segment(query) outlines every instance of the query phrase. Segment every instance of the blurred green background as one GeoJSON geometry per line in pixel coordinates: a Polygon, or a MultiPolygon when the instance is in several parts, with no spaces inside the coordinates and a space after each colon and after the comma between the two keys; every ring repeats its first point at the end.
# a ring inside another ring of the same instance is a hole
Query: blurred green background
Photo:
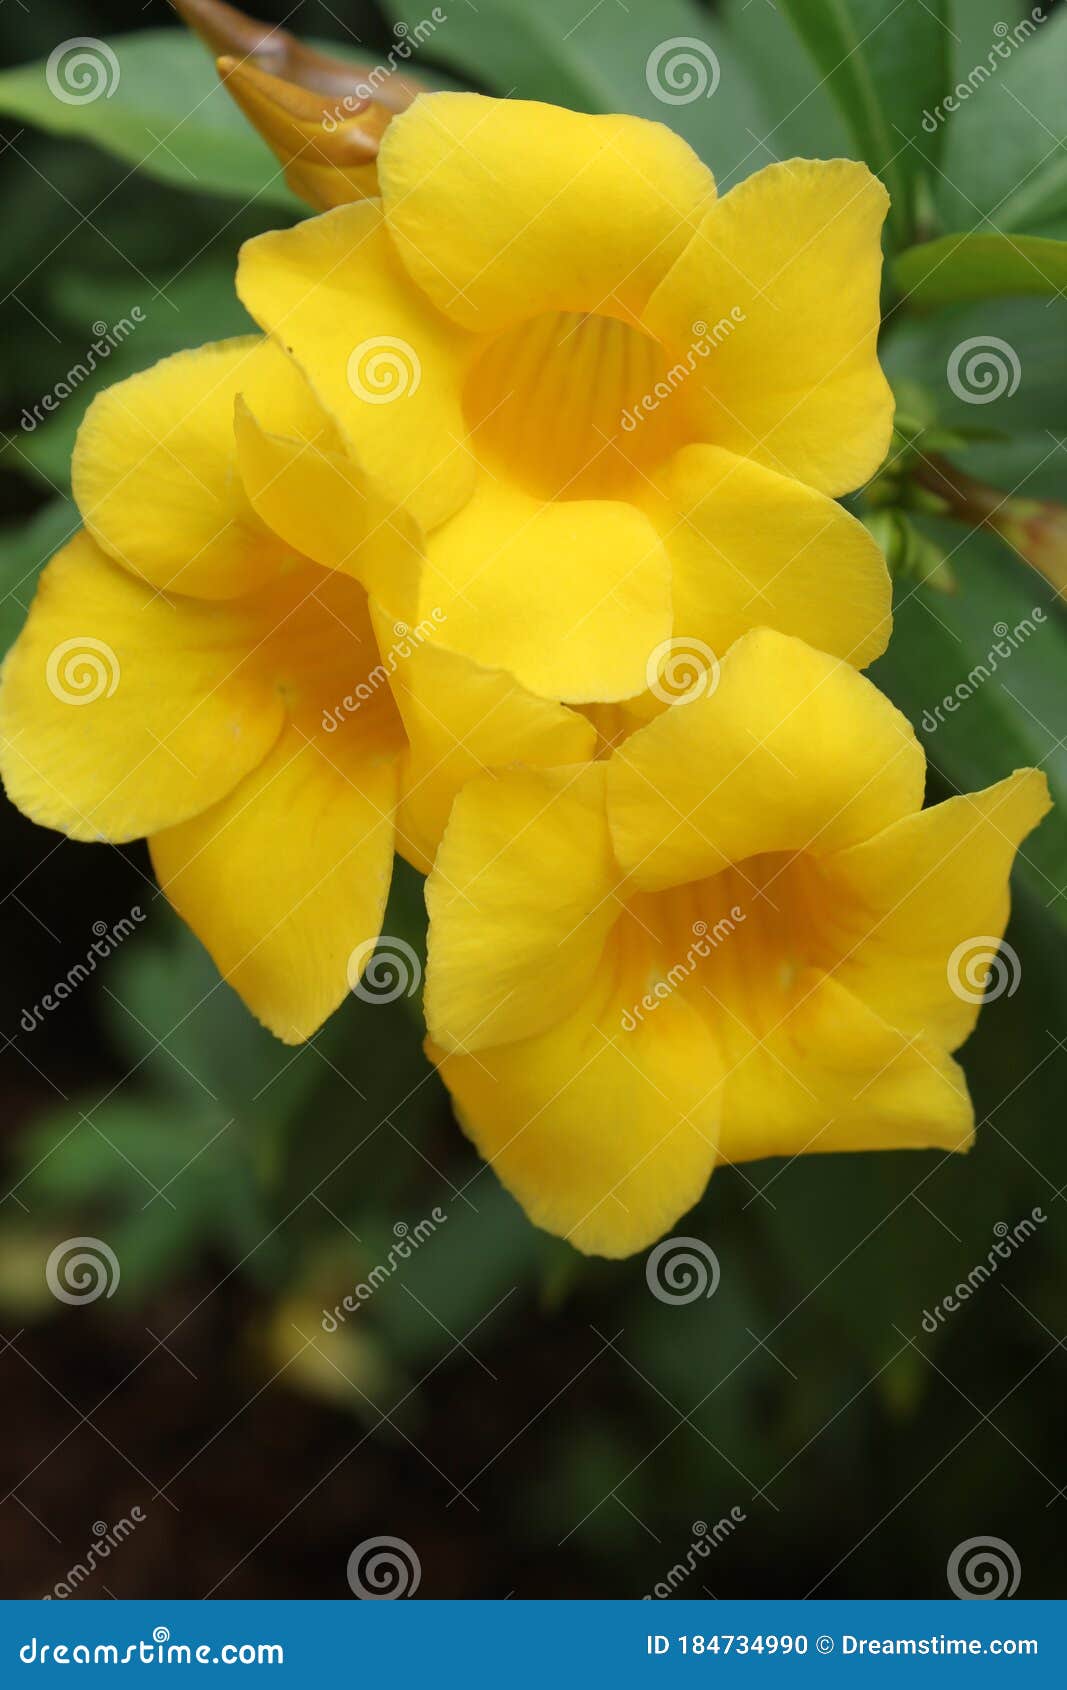
{"type": "MultiPolygon", "coordinates": [[[[922,254],[888,271],[884,354],[905,424],[890,471],[855,501],[890,548],[898,576],[898,629],[874,675],[920,726],[935,799],[1040,763],[1062,805],[1024,849],[1008,938],[1021,963],[1017,988],[989,1005],[964,1057],[981,1125],[968,1160],[916,1154],[816,1157],[722,1171],[681,1229],[712,1243],[722,1271],[715,1296],[672,1307],[650,1294],[643,1261],[589,1262],[535,1231],[471,1152],[422,1053],[418,1000],[348,1004],[306,1048],[285,1050],[257,1027],[156,893],[144,848],[74,845],[0,810],[3,911],[0,1366],[7,1424],[0,1457],[0,1595],[44,1596],[134,1507],[144,1520],[75,1591],[84,1596],[349,1596],[345,1562],[361,1540],[389,1534],[413,1547],[426,1596],[640,1596],[666,1578],[708,1526],[733,1513],[734,1525],[676,1586],[682,1596],[942,1596],[952,1549],[974,1536],[1004,1538],[1022,1563],[1022,1596],[1065,1593],[1065,1097],[1067,854],[1063,513],[1024,508],[1009,540],[932,507],[922,468],[942,459],[1014,499],[1064,500],[1067,379],[1067,234],[1067,12],[994,0],[838,0],[625,0],[455,0],[408,67],[432,79],[672,122],[713,166],[723,189],[777,156],[866,156],[895,194],[887,256],[968,229],[999,237],[981,256],[954,255],[922,286],[922,254]],[[48,1292],[43,1265],[58,1242],[85,1235],[106,1240],[122,1266],[114,1296],[66,1308],[48,1292]],[[672,103],[657,98],[645,69],[657,43],[691,37],[714,55],[715,89],[672,103]],[[956,347],[992,337],[1015,353],[1018,383],[988,404],[953,392],[946,370],[956,347]],[[330,1334],[320,1318],[435,1209],[448,1215],[356,1315],[330,1334]],[[1046,1218],[960,1310],[924,1329],[923,1318],[1035,1206],[1046,1218]],[[932,733],[921,721],[1035,607],[1047,620],[932,733]],[[35,1020],[31,1008],[124,917],[134,930],[66,1002],[35,1020]],[[923,125],[962,78],[958,110],[923,125]]],[[[39,568],[75,525],[67,480],[72,440],[92,391],[172,351],[242,330],[231,274],[241,240],[300,215],[269,154],[229,107],[204,53],[163,4],[34,4],[0,10],[5,72],[0,78],[3,166],[0,626],[5,649],[21,626],[39,568]],[[70,105],[50,94],[42,64],[58,44],[81,35],[111,42],[123,74],[112,98],[70,105]],[[22,423],[100,332],[138,309],[143,322],[39,427],[22,423]]],[[[262,3],[258,14],[378,64],[422,5],[262,3]]],[[[400,864],[384,929],[422,947],[421,881],[400,864]]]]}

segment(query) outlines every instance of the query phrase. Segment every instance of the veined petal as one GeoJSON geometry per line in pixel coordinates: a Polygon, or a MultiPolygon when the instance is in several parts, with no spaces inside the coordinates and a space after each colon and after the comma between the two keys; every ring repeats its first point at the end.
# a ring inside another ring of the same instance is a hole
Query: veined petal
{"type": "Polygon", "coordinates": [[[26,626],[6,660],[0,692],[0,731],[5,741],[0,763],[8,796],[31,819],[80,839],[125,841],[184,820],[220,800],[266,755],[281,731],[285,713],[282,698],[247,659],[259,636],[259,616],[249,601],[210,603],[158,593],[112,561],[82,532],[43,571],[26,626]]]}
{"type": "Polygon", "coordinates": [[[732,316],[737,325],[692,372],[685,395],[706,439],[833,495],[853,490],[873,474],[889,449],[893,399],[878,362],[880,232],[888,202],[885,190],[864,165],[848,161],[790,160],[757,171],[715,203],[642,314],[643,324],[682,359],[693,346],[693,321],[732,316]]]}
{"type": "Polygon", "coordinates": [[[292,559],[292,547],[257,517],[236,475],[233,423],[235,397],[243,392],[267,424],[309,440],[330,428],[298,370],[277,346],[258,336],[248,336],[176,354],[107,389],[93,401],[79,431],[72,463],[73,491],[88,530],[107,553],[158,588],[213,599],[238,596],[266,584],[292,559]]]}
{"type": "Polygon", "coordinates": [[[462,381],[471,353],[470,339],[436,312],[411,281],[393,250],[377,200],[343,206],[285,230],[257,236],[241,248],[237,293],[255,320],[292,354],[364,471],[377,483],[387,501],[404,505],[422,526],[431,527],[459,508],[470,494],[476,472],[468,451],[461,399],[462,381]]]}
{"type": "Polygon", "coordinates": [[[738,639],[721,662],[718,684],[694,700],[678,703],[627,740],[612,756],[608,779],[609,814],[617,858],[639,887],[657,889],[700,879],[757,854],[809,850],[818,856],[860,841],[921,807],[926,762],[909,723],[871,683],[845,663],[782,634],[761,628],[738,639]]]}
{"type": "Polygon", "coordinates": [[[663,518],[664,543],[671,559],[675,639],[698,639],[719,654],[751,628],[764,625],[799,638],[862,669],[885,649],[891,626],[891,583],[884,559],[866,527],[834,501],[798,481],[719,448],[699,445],[684,448],[667,464],[660,483],[670,508],[663,518]]]}
{"type": "Polygon", "coordinates": [[[458,796],[425,891],[431,923],[424,1010],[431,1038],[444,1049],[470,1052],[540,1033],[578,1007],[590,990],[607,935],[618,914],[613,892],[618,877],[605,815],[603,763],[555,770],[516,770],[470,783],[458,796]]]}
{"type": "Polygon", "coordinates": [[[653,1021],[625,1032],[620,1024],[627,1006],[609,972],[600,973],[584,1002],[564,1021],[540,1036],[467,1056],[449,1056],[429,1048],[453,1097],[462,1127],[533,1222],[589,1254],[622,1258],[653,1243],[701,1197],[717,1158],[720,1061],[703,1019],[680,995],[661,1005],[653,1021]]]}
{"type": "Polygon", "coordinates": [[[975,1024],[994,951],[1009,919],[1009,874],[1018,846],[1051,808],[1046,778],[1036,770],[1023,770],[984,791],[956,797],[901,820],[869,840],[837,854],[823,865],[827,913],[832,926],[823,959],[837,979],[879,1014],[906,1033],[923,1035],[950,1050],[962,1043],[975,1024]]]}
{"type": "Polygon", "coordinates": [[[487,667],[506,668],[525,688],[544,697],[580,703],[627,698],[646,687],[649,653],[671,633],[669,564],[658,534],[644,513],[620,500],[575,500],[544,503],[506,482],[485,475],[468,505],[429,540],[422,586],[422,614],[440,613],[442,642],[487,667]]]}
{"type": "Polygon", "coordinates": [[[683,248],[714,195],[713,177],[688,146],[665,126],[628,116],[587,115],[533,102],[492,99],[469,93],[437,93],[421,97],[388,125],[379,156],[379,177],[388,225],[410,274],[440,310],[464,327],[488,334],[544,310],[585,310],[627,315],[637,312],[683,248]]]}
{"type": "Polygon", "coordinates": [[[367,961],[379,932],[391,876],[394,807],[398,781],[395,752],[375,733],[342,746],[289,725],[265,761],[221,803],[185,824],[157,834],[149,841],[158,880],[173,905],[205,945],[223,975],[262,1023],[287,1044],[305,1041],[343,1000],[350,986],[349,969],[367,961]]]}
{"type": "Polygon", "coordinates": [[[937,1148],[949,1151],[968,1150],[973,1139],[973,1114],[962,1070],[938,1045],[918,1035],[905,1035],[885,1022],[842,985],[815,970],[805,970],[782,995],[780,1012],[759,1036],[740,1027],[734,1016],[723,1016],[722,1028],[727,1041],[728,1067],[723,1086],[721,1152],[723,1161],[740,1162],[767,1156],[793,1156],[810,1152],[937,1148]]]}

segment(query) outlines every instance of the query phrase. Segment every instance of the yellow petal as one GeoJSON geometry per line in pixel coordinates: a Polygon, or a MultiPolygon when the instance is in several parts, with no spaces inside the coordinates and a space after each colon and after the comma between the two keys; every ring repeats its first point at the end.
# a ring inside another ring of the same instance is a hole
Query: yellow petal
{"type": "Polygon", "coordinates": [[[558,770],[513,770],[495,778],[472,781],[458,796],[425,892],[431,924],[424,1011],[431,1038],[444,1049],[468,1052],[540,1033],[575,1009],[590,991],[606,937],[618,914],[612,890],[618,878],[605,815],[603,763],[558,770]]]}
{"type": "Polygon", "coordinates": [[[541,696],[579,703],[627,698],[645,688],[649,652],[671,634],[670,573],[661,541],[649,519],[629,503],[612,500],[578,500],[544,503],[505,482],[485,475],[469,504],[429,539],[422,589],[422,614],[440,613],[442,642],[487,667],[505,668],[525,687],[541,696]]]}
{"type": "Polygon", "coordinates": [[[349,573],[384,600],[395,616],[416,614],[422,540],[416,527],[400,508],[390,508],[352,457],[326,443],[272,433],[261,427],[242,397],[237,398],[235,436],[238,467],[246,493],[259,517],[294,550],[323,566],[349,573]]]}
{"type": "Polygon", "coordinates": [[[712,446],[691,446],[678,453],[666,468],[661,484],[670,508],[664,520],[664,541],[671,559],[675,639],[697,638],[719,654],[750,628],[766,624],[863,668],[886,648],[891,625],[891,584],[883,557],[864,525],[828,497],[758,464],[712,446]]]}
{"type": "Polygon", "coordinates": [[[589,1254],[622,1258],[653,1243],[701,1197],[716,1160],[719,1061],[702,1018],[679,996],[662,1004],[653,1022],[626,1030],[620,1025],[627,1006],[609,976],[601,974],[582,1005],[563,1022],[537,1037],[467,1056],[448,1056],[429,1048],[453,1097],[461,1126],[534,1223],[589,1254]]]}
{"type": "Polygon", "coordinates": [[[32,819],[81,839],[128,840],[186,819],[220,800],[266,755],[282,728],[284,703],[248,656],[260,638],[259,616],[247,601],[209,603],[157,593],[103,554],[88,535],[80,534],[53,559],[42,575],[26,626],[5,662],[0,700],[0,732],[4,741],[0,764],[9,798],[32,819]]]}
{"type": "Polygon", "coordinates": [[[810,850],[818,856],[866,838],[921,806],[925,761],[909,723],[876,688],[849,665],[782,634],[762,628],[740,638],[722,660],[717,687],[712,670],[706,671],[704,695],[674,705],[618,748],[611,759],[608,783],[609,811],[617,858],[638,885],[652,890],[699,879],[759,853],[810,850]]]}
{"type": "Polygon", "coordinates": [[[380,648],[409,742],[404,764],[397,830],[397,848],[423,874],[430,870],[456,794],[473,777],[519,762],[541,768],[581,762],[593,756],[596,732],[583,717],[556,702],[534,696],[503,671],[487,669],[438,645],[432,617],[411,626],[392,624],[382,611],[374,610],[380,648]]]}
{"type": "Polygon", "coordinates": [[[575,309],[625,315],[638,311],[680,252],[715,190],[712,175],[680,138],[663,126],[628,116],[592,116],[532,102],[490,99],[466,92],[424,95],[391,122],[382,139],[378,168],[386,217],[407,269],[437,307],[463,326],[487,334],[538,312],[575,309]]]}
{"type": "Polygon", "coordinates": [[[73,490],[87,528],[104,550],[157,587],[208,598],[225,598],[249,592],[273,578],[292,556],[292,548],[255,515],[236,474],[233,423],[235,397],[243,392],[267,424],[302,438],[312,438],[327,424],[295,366],[277,347],[255,335],[176,354],[101,393],[90,406],[78,435],[72,465],[73,490]]]}
{"type": "Polygon", "coordinates": [[[474,466],[466,447],[466,428],[461,405],[461,383],[469,353],[468,339],[439,315],[421,295],[394,254],[378,201],[347,205],[284,230],[256,237],[241,248],[237,292],[254,319],[293,355],[322,405],[335,421],[358,463],[379,485],[388,502],[405,504],[418,522],[429,528],[463,505],[473,484],[474,466]]]}
{"type": "Polygon", "coordinates": [[[286,1044],[309,1038],[348,993],[350,964],[357,976],[379,934],[391,873],[397,762],[374,733],[365,741],[309,738],[295,725],[288,727],[270,756],[223,802],[181,826],[156,834],[150,841],[153,864],[167,897],[209,950],[220,971],[258,1018],[286,1044]]]}
{"type": "Polygon", "coordinates": [[[880,232],[888,202],[885,191],[864,165],[847,161],[794,160],[762,168],[715,203],[643,314],[643,323],[683,360],[692,352],[695,323],[732,315],[737,327],[718,341],[709,357],[695,360],[685,395],[706,439],[833,495],[852,490],[873,474],[888,450],[893,412],[892,395],[878,364],[880,232]]]}
{"type": "Polygon", "coordinates": [[[775,1021],[757,1038],[743,1029],[731,1014],[721,1022],[729,1053],[722,1103],[721,1153],[723,1161],[738,1162],[769,1156],[795,1156],[803,1153],[936,1147],[948,1151],[967,1150],[973,1138],[973,1115],[962,1070],[935,1044],[917,1035],[909,1037],[889,1026],[839,983],[808,969],[783,993],[775,1021]]]}
{"type": "MultiPolygon", "coordinates": [[[[955,1050],[975,1025],[991,965],[1009,915],[1009,875],[1018,846],[1051,807],[1045,775],[1024,769],[985,791],[956,797],[895,823],[877,836],[828,860],[823,866],[827,906],[836,925],[826,944],[823,959],[839,980],[895,1026],[955,1050]]],[[[993,995],[1016,988],[1018,960],[1008,955],[994,970],[993,995]]]]}

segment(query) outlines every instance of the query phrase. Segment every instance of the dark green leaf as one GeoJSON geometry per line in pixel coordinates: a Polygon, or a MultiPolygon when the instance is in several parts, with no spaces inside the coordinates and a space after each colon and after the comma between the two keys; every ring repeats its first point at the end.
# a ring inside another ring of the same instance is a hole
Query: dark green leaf
{"type": "Polygon", "coordinates": [[[1002,295],[1060,295],[1067,286],[1067,241],[1030,236],[976,233],[950,235],[914,247],[899,256],[893,267],[894,280],[910,305],[921,309],[1002,295]]]}
{"type": "MultiPolygon", "coordinates": [[[[668,124],[680,133],[718,174],[724,176],[756,145],[748,130],[759,122],[759,105],[736,54],[719,25],[691,0],[657,0],[655,7],[621,9],[612,4],[576,8],[572,0],[480,0],[477,7],[454,7],[423,49],[466,76],[479,79],[495,94],[548,102],[589,112],[627,112],[668,124]]],[[[413,28],[425,12],[414,0],[384,0],[389,15],[413,28]]]]}
{"type": "Polygon", "coordinates": [[[936,196],[943,220],[950,228],[977,227],[988,219],[996,229],[1067,236],[1067,105],[1062,94],[1067,80],[1067,14],[1061,11],[1041,25],[1026,17],[1021,24],[995,26],[984,57],[959,70],[952,96],[956,109],[944,115],[944,158],[936,196]]]}
{"type": "Polygon", "coordinates": [[[894,632],[888,652],[871,670],[872,678],[912,720],[931,766],[950,791],[970,791],[994,783],[1021,766],[1037,765],[1047,774],[1056,807],[1020,850],[1015,874],[1058,924],[1067,928],[1067,753],[1062,741],[1063,677],[1067,669],[1067,628],[1054,590],[992,535],[978,532],[961,540],[962,530],[939,522],[935,532],[949,552],[960,590],[950,598],[920,586],[907,588],[899,595],[894,632]]]}
{"type": "Polygon", "coordinates": [[[94,42],[77,53],[62,56],[49,74],[47,63],[24,64],[0,74],[0,111],[50,131],[93,142],[158,179],[200,192],[225,194],[246,200],[264,197],[297,213],[300,205],[284,183],[280,165],[220,85],[209,52],[190,34],[175,29],[116,36],[110,43],[94,42]]]}
{"type": "Polygon", "coordinates": [[[882,0],[782,0],[782,7],[809,48],[869,166],[881,176],[891,196],[890,227],[903,242],[915,226],[919,182],[926,158],[936,159],[940,145],[939,125],[924,130],[924,113],[938,105],[948,83],[952,37],[949,27],[947,0],[907,0],[888,8],[882,0]]]}

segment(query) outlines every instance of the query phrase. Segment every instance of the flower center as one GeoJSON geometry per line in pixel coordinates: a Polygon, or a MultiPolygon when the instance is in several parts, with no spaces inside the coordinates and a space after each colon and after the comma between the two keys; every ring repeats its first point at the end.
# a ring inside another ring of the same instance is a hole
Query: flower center
{"type": "Polygon", "coordinates": [[[777,1025],[805,968],[831,965],[835,948],[832,913],[817,863],[807,856],[774,853],[753,857],[709,879],[657,893],[639,893],[630,898],[612,936],[621,994],[633,1003],[635,1020],[646,1019],[657,1005],[678,992],[709,1017],[731,1045],[731,1025],[758,1037],[777,1025]]]}
{"type": "Polygon", "coordinates": [[[498,337],[478,356],[465,385],[465,408],[475,450],[495,472],[508,474],[535,496],[572,499],[620,496],[688,438],[684,407],[684,369],[670,369],[661,343],[616,317],[576,312],[557,312],[534,317],[498,337]]]}

